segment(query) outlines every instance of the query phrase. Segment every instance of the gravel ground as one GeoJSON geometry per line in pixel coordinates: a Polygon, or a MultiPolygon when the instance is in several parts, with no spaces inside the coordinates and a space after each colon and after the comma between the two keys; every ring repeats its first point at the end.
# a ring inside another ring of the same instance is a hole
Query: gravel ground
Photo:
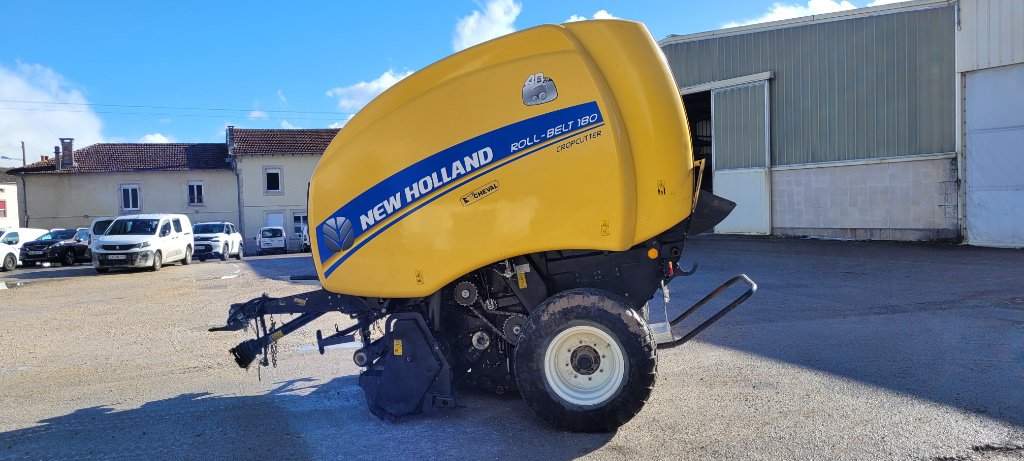
{"type": "MultiPolygon", "coordinates": [[[[459,407],[386,424],[367,412],[349,350],[335,349],[320,357],[313,346],[315,330],[347,324],[347,317],[326,318],[282,340],[277,367],[246,372],[235,367],[225,351],[245,337],[243,333],[208,333],[206,329],[224,322],[227,306],[262,294],[287,295],[312,288],[281,281],[280,276],[312,272],[309,255],[290,255],[167,267],[159,272],[95,274],[90,267],[21,269],[0,275],[10,288],[0,295],[0,459],[321,459],[325,458],[476,459],[896,459],[953,460],[1024,459],[1024,252],[951,246],[787,240],[702,238],[690,241],[684,262],[700,262],[698,274],[673,281],[669,311],[678,311],[736,273],[747,272],[761,287],[750,301],[689,344],[660,352],[659,379],[652,399],[639,416],[611,435],[555,432],[534,416],[519,397],[462,393],[459,407]]],[[[652,302],[652,316],[661,313],[661,295],[652,302]]]]}

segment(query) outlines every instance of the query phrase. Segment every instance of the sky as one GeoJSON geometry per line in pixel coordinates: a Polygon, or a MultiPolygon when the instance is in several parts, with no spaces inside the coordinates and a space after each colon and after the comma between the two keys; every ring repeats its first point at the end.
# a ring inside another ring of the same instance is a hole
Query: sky
{"type": "Polygon", "coordinates": [[[226,125],[250,128],[339,128],[359,109],[391,85],[419,69],[460,50],[496,37],[541,24],[595,19],[620,18],[644,22],[656,39],[743,25],[896,2],[892,0],[726,0],[710,1],[676,0],[625,1],[455,0],[425,2],[307,1],[285,2],[243,1],[90,2],[57,0],[44,2],[1,2],[0,17],[7,18],[0,27],[0,167],[20,166],[22,141],[30,163],[52,152],[60,137],[74,137],[76,149],[97,142],[223,142],[226,125]]]}

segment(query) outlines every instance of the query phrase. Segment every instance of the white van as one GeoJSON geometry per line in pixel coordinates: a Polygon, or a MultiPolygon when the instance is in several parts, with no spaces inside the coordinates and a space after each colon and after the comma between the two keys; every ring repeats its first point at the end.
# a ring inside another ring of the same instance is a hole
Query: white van
{"type": "Polygon", "coordinates": [[[20,251],[24,243],[34,241],[49,231],[43,229],[11,227],[13,228],[0,229],[0,243],[8,245],[20,251]]]}
{"type": "Polygon", "coordinates": [[[257,237],[257,243],[260,254],[267,254],[276,252],[287,253],[286,235],[285,228],[278,226],[270,226],[268,227],[262,227],[257,237]]]}
{"type": "Polygon", "coordinates": [[[184,265],[190,264],[194,248],[193,229],[188,217],[180,214],[144,214],[119,217],[112,222],[103,235],[96,238],[93,245],[93,265],[97,272],[104,273],[115,267],[146,267],[157,272],[164,264],[179,261],[184,265]]]}
{"type": "Polygon", "coordinates": [[[90,249],[92,249],[94,243],[98,237],[104,234],[106,230],[117,217],[97,217],[92,222],[89,228],[89,241],[88,241],[90,249]]]}

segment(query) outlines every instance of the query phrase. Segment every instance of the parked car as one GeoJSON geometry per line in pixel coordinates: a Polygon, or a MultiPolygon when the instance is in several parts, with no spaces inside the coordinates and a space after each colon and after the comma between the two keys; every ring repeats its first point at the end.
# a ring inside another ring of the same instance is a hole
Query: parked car
{"type": "Polygon", "coordinates": [[[12,227],[0,230],[0,243],[9,245],[15,248],[19,253],[24,243],[35,240],[48,232],[44,229],[12,227]]]}
{"type": "Polygon", "coordinates": [[[36,240],[24,243],[20,252],[20,260],[23,265],[29,266],[44,262],[59,262],[65,266],[70,266],[80,262],[88,261],[91,257],[88,241],[88,228],[68,228],[54,230],[42,235],[36,240]]]}
{"type": "Polygon", "coordinates": [[[0,271],[11,271],[15,270],[19,262],[19,258],[18,257],[19,251],[12,246],[0,243],[0,271]]]}
{"type": "Polygon", "coordinates": [[[269,226],[267,227],[262,227],[257,237],[257,245],[261,254],[266,254],[278,252],[283,253],[287,252],[285,228],[276,226],[269,226]]]}
{"type": "Polygon", "coordinates": [[[89,244],[91,248],[97,237],[103,235],[112,222],[117,218],[115,217],[97,217],[92,222],[89,228],[89,244]]]}
{"type": "Polygon", "coordinates": [[[240,261],[244,256],[243,245],[243,237],[232,223],[226,222],[205,222],[196,224],[193,226],[195,246],[194,258],[204,261],[211,257],[216,257],[223,261],[233,256],[240,261]]]}
{"type": "Polygon", "coordinates": [[[97,272],[104,273],[113,268],[145,267],[157,272],[164,264],[177,261],[185,265],[190,264],[194,248],[193,229],[188,217],[180,214],[144,214],[119,217],[112,222],[104,234],[94,241],[92,263],[97,272]]]}
{"type": "Polygon", "coordinates": [[[302,252],[311,252],[310,238],[309,233],[308,226],[302,226],[302,252]]]}

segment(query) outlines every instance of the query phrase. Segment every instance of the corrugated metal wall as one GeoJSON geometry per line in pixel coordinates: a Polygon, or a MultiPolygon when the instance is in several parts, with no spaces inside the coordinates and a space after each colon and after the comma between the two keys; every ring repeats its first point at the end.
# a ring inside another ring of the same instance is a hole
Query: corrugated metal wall
{"type": "Polygon", "coordinates": [[[764,82],[714,91],[712,95],[714,170],[718,170],[766,166],[767,155],[765,141],[765,94],[766,88],[764,82]]]}
{"type": "Polygon", "coordinates": [[[679,88],[769,71],[776,72],[770,84],[772,164],[783,165],[952,152],[955,148],[954,7],[943,7],[856,18],[663,45],[679,88]]]}
{"type": "Polygon", "coordinates": [[[957,51],[958,55],[957,70],[963,72],[1013,64],[1024,63],[1024,0],[960,0],[960,29],[958,33],[957,51]]]}

